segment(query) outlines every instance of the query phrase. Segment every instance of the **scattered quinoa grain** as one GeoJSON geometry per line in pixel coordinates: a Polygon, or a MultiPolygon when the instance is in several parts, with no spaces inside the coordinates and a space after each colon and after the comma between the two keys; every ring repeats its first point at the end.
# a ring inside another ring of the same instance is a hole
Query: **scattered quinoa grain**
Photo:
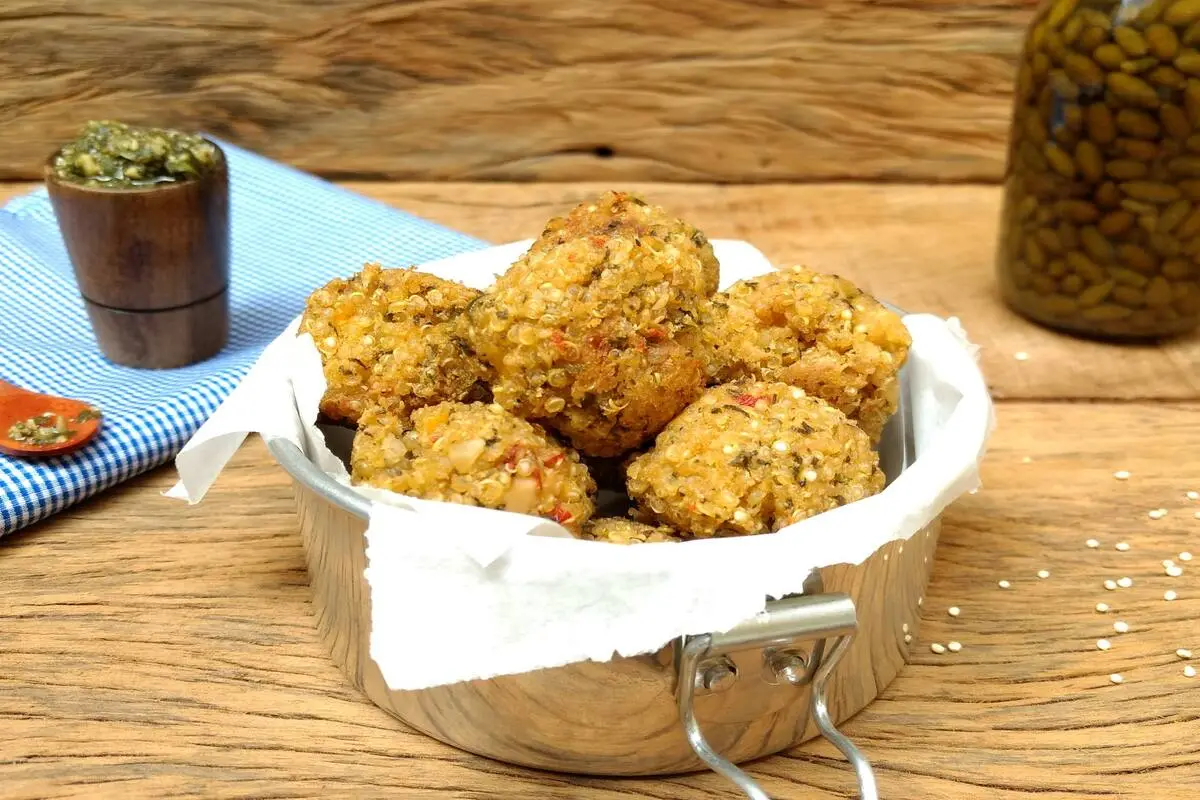
{"type": "Polygon", "coordinates": [[[1098,613],[1107,613],[1110,607],[1105,603],[1101,602],[1096,604],[1095,609],[1098,613]]]}
{"type": "Polygon", "coordinates": [[[1200,492],[1194,491],[1189,491],[1185,494],[1188,500],[1200,500],[1200,492]]]}
{"type": "Polygon", "coordinates": [[[1113,477],[1118,480],[1126,480],[1131,477],[1131,473],[1126,470],[1119,470],[1113,473],[1113,477]]]}
{"type": "Polygon", "coordinates": [[[1175,651],[1177,656],[1181,659],[1187,660],[1192,658],[1192,651],[1188,649],[1184,648],[1180,648],[1175,651]]]}
{"type": "Polygon", "coordinates": [[[913,639],[912,634],[906,634],[905,633],[904,638],[905,643],[911,643],[913,639]]]}
{"type": "Polygon", "coordinates": [[[1130,545],[1126,542],[1119,542],[1114,546],[1117,551],[1125,552],[1130,549],[1130,545]]]}
{"type": "Polygon", "coordinates": [[[948,614],[952,617],[957,617],[961,614],[961,610],[958,606],[953,606],[948,609],[948,614]]]}
{"type": "Polygon", "coordinates": [[[1182,567],[1176,565],[1172,565],[1165,568],[1165,575],[1172,577],[1178,577],[1182,575],[1184,571],[1182,567]]]}
{"type": "Polygon", "coordinates": [[[1182,671],[1184,676],[1190,678],[1197,676],[1197,671],[1195,667],[1190,665],[1186,665],[1182,671]]]}
{"type": "Polygon", "coordinates": [[[1163,597],[1165,601],[1172,601],[1176,600],[1178,595],[1175,590],[1168,590],[1164,592],[1163,597]]]}
{"type": "Polygon", "coordinates": [[[1152,510],[1148,512],[1148,516],[1153,520],[1157,520],[1161,519],[1167,515],[1167,510],[1163,508],[1158,508],[1152,510]]]}
{"type": "Polygon", "coordinates": [[[1021,463],[1026,464],[1030,463],[1032,462],[1032,458],[1028,456],[1024,456],[1026,457],[1023,457],[1021,463]]]}
{"type": "Polygon", "coordinates": [[[1104,589],[1111,591],[1117,589],[1117,583],[1110,579],[1104,581],[1104,589]]]}
{"type": "Polygon", "coordinates": [[[1123,676],[1118,673],[1114,673],[1109,676],[1111,682],[1115,684],[1119,684],[1123,682],[1123,676]]]}
{"type": "Polygon", "coordinates": [[[962,643],[955,641],[950,641],[947,645],[947,649],[951,652],[957,652],[961,651],[962,647],[962,643]]]}
{"type": "Polygon", "coordinates": [[[1119,620],[1113,623],[1113,627],[1115,632],[1123,634],[1129,632],[1129,626],[1127,622],[1121,621],[1119,620]]]}
{"type": "Polygon", "coordinates": [[[1050,577],[1050,571],[1042,569],[1044,570],[1038,570],[1037,577],[1041,579],[1045,579],[1050,577]]]}
{"type": "Polygon", "coordinates": [[[1117,580],[1117,585],[1121,588],[1129,588],[1133,586],[1133,580],[1128,577],[1123,577],[1117,580]]]}
{"type": "Polygon", "coordinates": [[[1187,562],[1192,560],[1192,554],[1188,551],[1183,551],[1178,554],[1178,558],[1182,561],[1187,562]]]}
{"type": "Polygon", "coordinates": [[[1007,589],[1011,587],[1011,583],[1007,580],[1001,580],[997,582],[1000,589],[1007,589]]]}
{"type": "Polygon", "coordinates": [[[1111,647],[1111,643],[1106,639],[1099,639],[1096,643],[1096,648],[1102,651],[1108,651],[1111,647]]]}
{"type": "Polygon", "coordinates": [[[1019,351],[1014,354],[1014,359],[1018,361],[1025,361],[1029,359],[1029,354],[1024,351],[1019,351]]]}
{"type": "Polygon", "coordinates": [[[946,647],[939,643],[932,643],[930,646],[931,651],[936,654],[942,654],[946,652],[946,647]]]}
{"type": "Polygon", "coordinates": [[[903,623],[902,626],[902,632],[907,633],[909,632],[910,627],[908,623],[903,623]]]}
{"type": "Polygon", "coordinates": [[[1094,549],[1100,547],[1100,542],[1096,539],[1092,538],[1085,541],[1087,547],[1094,549]]]}

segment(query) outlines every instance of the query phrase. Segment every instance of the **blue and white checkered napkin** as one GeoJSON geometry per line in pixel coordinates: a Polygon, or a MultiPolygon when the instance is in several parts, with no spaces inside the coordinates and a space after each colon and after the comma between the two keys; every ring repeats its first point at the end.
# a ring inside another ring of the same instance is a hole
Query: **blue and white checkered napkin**
{"type": "Polygon", "coordinates": [[[0,456],[0,535],[19,529],[172,458],[235,386],[264,348],[301,311],[308,293],[334,276],[348,276],[366,261],[377,260],[392,266],[407,266],[486,246],[482,242],[351,193],[326,182],[223,143],[230,169],[232,233],[231,335],[226,350],[210,361],[175,370],[151,371],[116,366],[103,359],[92,335],[45,189],[11,201],[0,213],[0,378],[31,390],[83,399],[100,407],[105,415],[100,435],[88,447],[64,457],[37,461],[0,456]]]}

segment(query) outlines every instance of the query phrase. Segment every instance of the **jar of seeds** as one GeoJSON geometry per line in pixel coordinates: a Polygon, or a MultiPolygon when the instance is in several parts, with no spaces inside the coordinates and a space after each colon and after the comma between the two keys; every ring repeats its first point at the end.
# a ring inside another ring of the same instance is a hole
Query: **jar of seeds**
{"type": "Polygon", "coordinates": [[[1200,323],[1200,0],[1043,0],[1027,32],[1016,88],[997,261],[1001,294],[1014,309],[1039,323],[1074,333],[1105,338],[1151,338],[1185,332],[1200,323]]]}

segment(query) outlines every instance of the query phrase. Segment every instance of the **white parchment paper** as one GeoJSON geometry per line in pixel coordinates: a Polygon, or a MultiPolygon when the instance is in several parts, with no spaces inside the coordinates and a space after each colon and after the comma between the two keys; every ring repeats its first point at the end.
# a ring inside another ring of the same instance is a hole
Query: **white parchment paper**
{"type": "MultiPolygon", "coordinates": [[[[366,538],[372,611],[371,653],[391,689],[407,690],[653,651],[679,635],[726,630],[762,610],[768,598],[798,593],[812,568],[863,561],[886,542],[912,537],[956,498],[978,486],[978,465],[993,425],[993,408],[971,344],[956,320],[911,313],[904,320],[913,337],[908,372],[916,461],[879,494],[766,535],[671,544],[616,545],[576,540],[554,522],[512,513],[418,500],[377,490],[358,490],[373,501],[366,538]],[[471,657],[463,658],[462,642],[470,642],[471,657]]],[[[296,337],[298,319],[270,346],[244,380],[175,459],[181,480],[167,495],[198,503],[248,433],[293,441],[334,480],[349,484],[345,468],[327,447],[314,422],[325,385],[316,348],[308,335],[296,337]]],[[[482,289],[530,245],[526,240],[427,264],[420,268],[482,289]]],[[[765,256],[744,241],[713,241],[721,265],[722,286],[772,269],[765,256]]]]}

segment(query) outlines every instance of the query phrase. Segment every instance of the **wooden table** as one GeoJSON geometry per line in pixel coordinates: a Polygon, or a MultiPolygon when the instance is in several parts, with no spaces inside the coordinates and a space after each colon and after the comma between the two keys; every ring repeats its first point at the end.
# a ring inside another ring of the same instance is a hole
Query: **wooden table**
{"type": "MultiPolygon", "coordinates": [[[[958,315],[976,342],[998,403],[999,426],[984,467],[984,489],[949,509],[913,662],[877,701],[843,727],[873,760],[885,798],[1138,798],[1195,796],[1200,790],[1200,678],[1186,678],[1176,648],[1200,649],[1200,559],[1171,579],[1159,562],[1190,548],[1200,556],[1200,503],[1185,498],[1200,482],[1200,337],[1156,347],[1117,347],[1066,339],[1022,322],[996,303],[990,267],[999,192],[995,188],[840,185],[745,187],[662,185],[641,188],[717,237],[748,238],[776,261],[799,261],[844,274],[909,310],[958,315]],[[934,655],[929,642],[962,641],[961,653],[934,655]],[[1107,592],[1101,583],[1127,575],[1133,588],[1107,592]],[[1146,512],[1161,507],[1170,513],[1155,521],[1146,512]],[[1113,633],[1116,620],[1128,622],[1129,633],[1113,633]]],[[[406,730],[350,689],[317,642],[288,483],[256,440],[242,449],[203,504],[192,508],[159,497],[175,478],[172,469],[157,470],[0,543],[0,795],[7,797],[372,797],[688,798],[735,797],[724,781],[709,773],[659,780],[606,780],[534,773],[467,755],[406,730]]],[[[363,184],[353,189],[497,242],[534,234],[545,219],[597,188],[576,184],[363,184]]],[[[830,745],[817,741],[749,767],[774,798],[845,797],[852,787],[846,765],[830,745]]]]}

